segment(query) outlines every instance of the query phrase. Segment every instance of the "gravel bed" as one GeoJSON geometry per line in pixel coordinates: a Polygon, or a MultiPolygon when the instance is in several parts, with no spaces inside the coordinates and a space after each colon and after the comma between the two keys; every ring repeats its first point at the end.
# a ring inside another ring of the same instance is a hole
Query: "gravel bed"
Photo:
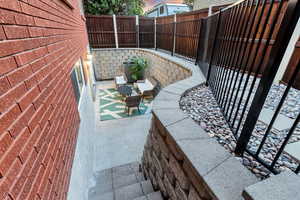
{"type": "MultiPolygon", "coordinates": [[[[211,91],[203,84],[186,92],[182,97],[180,101],[180,108],[186,113],[204,129],[207,131],[210,136],[216,138],[219,143],[224,146],[232,155],[236,145],[236,140],[231,129],[229,127],[211,91]]],[[[288,131],[288,130],[281,131],[281,132],[274,129],[269,135],[264,146],[261,151],[259,157],[269,164],[271,163],[280,145],[284,139],[288,131]]],[[[281,110],[281,113],[291,118],[295,119],[299,113],[300,107],[300,92],[294,89],[293,88],[290,92],[285,104],[281,110]]],[[[241,162],[258,177],[262,179],[269,177],[271,173],[253,158],[249,154],[245,153],[243,158],[235,157],[241,162]]],[[[282,93],[284,92],[285,86],[281,84],[273,85],[273,86],[269,94],[264,107],[274,110],[278,104],[282,93]]],[[[248,145],[248,149],[256,151],[265,132],[267,127],[267,125],[262,122],[258,121],[252,136],[248,145]]],[[[287,154],[283,152],[275,166],[278,171],[282,171],[292,169],[294,171],[299,164],[287,154]]],[[[300,140],[300,127],[298,127],[289,142],[295,142],[300,140]]],[[[240,116],[238,114],[237,120],[240,116]]]]}

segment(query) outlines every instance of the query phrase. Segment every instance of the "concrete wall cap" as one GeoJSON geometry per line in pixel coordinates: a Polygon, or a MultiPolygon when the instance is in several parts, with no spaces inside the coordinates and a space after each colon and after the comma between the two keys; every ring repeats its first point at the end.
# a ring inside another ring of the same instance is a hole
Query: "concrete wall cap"
{"type": "Polygon", "coordinates": [[[300,192],[299,188],[300,182],[300,177],[293,172],[291,171],[285,171],[287,172],[282,172],[281,174],[271,177],[265,180],[255,184],[248,187],[244,190],[243,195],[246,200],[277,200],[300,199],[300,192]]]}

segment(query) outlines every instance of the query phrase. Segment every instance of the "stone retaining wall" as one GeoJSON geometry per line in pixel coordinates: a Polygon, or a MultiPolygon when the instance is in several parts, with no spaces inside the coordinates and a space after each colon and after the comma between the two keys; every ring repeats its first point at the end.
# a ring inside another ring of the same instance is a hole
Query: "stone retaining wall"
{"type": "Polygon", "coordinates": [[[101,80],[112,79],[116,76],[123,74],[123,62],[125,62],[129,59],[134,56],[139,56],[143,57],[147,59],[149,63],[149,68],[147,69],[146,76],[152,76],[159,81],[163,88],[164,87],[175,82],[186,78],[192,74],[191,71],[183,67],[179,64],[168,59],[167,59],[158,52],[152,50],[142,49],[131,49],[93,49],[93,58],[96,80],[101,80]]]}
{"type": "MultiPolygon", "coordinates": [[[[232,155],[223,148],[214,138],[210,138],[207,133],[179,108],[179,102],[182,94],[189,89],[201,84],[204,80],[196,66],[190,64],[186,65],[182,64],[183,67],[187,67],[192,73],[192,76],[184,80],[178,81],[163,88],[153,102],[153,115],[152,122],[144,149],[142,160],[142,168],[145,176],[149,178],[155,188],[161,191],[165,199],[176,200],[211,200],[215,199],[224,200],[241,200],[243,190],[247,187],[259,181],[250,171],[249,171],[232,155]]],[[[172,57],[167,59],[173,59],[172,57]]]]}

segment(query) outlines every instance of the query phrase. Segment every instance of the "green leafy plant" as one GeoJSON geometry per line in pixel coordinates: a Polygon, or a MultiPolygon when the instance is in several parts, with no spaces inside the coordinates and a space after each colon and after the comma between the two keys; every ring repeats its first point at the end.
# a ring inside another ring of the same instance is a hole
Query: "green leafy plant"
{"type": "Polygon", "coordinates": [[[184,4],[188,5],[191,9],[193,8],[194,0],[184,0],[184,4]]]}
{"type": "Polygon", "coordinates": [[[130,66],[129,70],[131,73],[131,78],[135,80],[139,80],[143,79],[145,69],[148,67],[148,62],[145,58],[139,57],[134,57],[130,59],[130,66]]]}
{"type": "Polygon", "coordinates": [[[85,0],[84,3],[85,12],[88,14],[97,15],[110,15],[114,14],[119,15],[142,15],[143,13],[144,1],[142,0],[85,0]]]}

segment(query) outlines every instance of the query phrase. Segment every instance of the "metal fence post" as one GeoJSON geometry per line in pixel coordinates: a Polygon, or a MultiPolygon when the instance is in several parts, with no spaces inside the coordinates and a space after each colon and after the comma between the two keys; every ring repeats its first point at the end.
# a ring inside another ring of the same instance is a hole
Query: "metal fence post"
{"type": "Polygon", "coordinates": [[[140,16],[136,15],[136,44],[137,48],[140,48],[140,39],[139,35],[140,31],[139,26],[139,17],[140,16]]]}
{"type": "Polygon", "coordinates": [[[157,38],[157,21],[155,16],[154,21],[154,47],[156,51],[157,49],[157,44],[156,46],[157,38]]]}
{"type": "Polygon", "coordinates": [[[119,48],[118,37],[117,26],[116,15],[113,15],[113,19],[114,31],[115,40],[116,48],[119,48]]]}
{"type": "Polygon", "coordinates": [[[173,32],[173,43],[172,56],[174,55],[176,47],[176,28],[177,16],[175,13],[174,17],[173,32]]]}
{"type": "Polygon", "coordinates": [[[217,42],[217,40],[220,24],[222,14],[222,10],[220,8],[218,15],[218,20],[217,25],[216,32],[214,37],[213,46],[212,52],[210,58],[208,70],[206,81],[206,85],[208,86],[208,83],[210,76],[212,66],[212,62],[214,57],[215,50],[217,42]]]}
{"type": "MultiPolygon", "coordinates": [[[[259,116],[263,107],[268,94],[270,89],[272,85],[280,64],[290,41],[286,38],[291,38],[294,30],[299,19],[300,11],[300,0],[290,0],[287,9],[286,13],[284,17],[280,26],[279,31],[275,39],[275,42],[271,51],[270,55],[272,55],[273,59],[269,59],[260,81],[253,100],[240,136],[237,142],[237,145],[235,151],[236,154],[241,156],[245,151],[249,142],[259,116]]],[[[267,45],[271,39],[272,34],[269,36],[267,45]]],[[[271,28],[270,32],[274,31],[275,26],[271,28]]],[[[276,16],[278,19],[279,13],[276,16]]]]}
{"type": "Polygon", "coordinates": [[[202,17],[200,20],[200,27],[199,31],[198,42],[196,56],[195,65],[197,65],[199,60],[200,47],[201,47],[200,43],[201,37],[202,29],[204,26],[204,20],[202,17]]]}

